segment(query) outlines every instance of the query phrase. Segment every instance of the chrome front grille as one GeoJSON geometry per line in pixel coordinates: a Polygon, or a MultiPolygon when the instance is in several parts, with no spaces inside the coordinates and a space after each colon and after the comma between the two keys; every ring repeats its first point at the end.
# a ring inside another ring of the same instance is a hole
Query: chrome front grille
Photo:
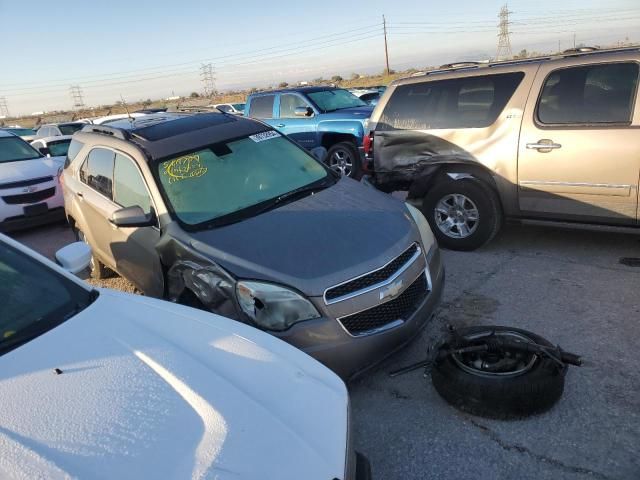
{"type": "Polygon", "coordinates": [[[418,245],[414,242],[408,249],[391,261],[382,267],[378,269],[345,282],[330,288],[324,293],[324,299],[327,304],[338,302],[345,297],[378,285],[388,280],[409,263],[414,261],[419,251],[418,245]]]}
{"type": "Polygon", "coordinates": [[[397,297],[391,300],[364,311],[343,317],[338,319],[347,332],[354,336],[362,336],[389,328],[401,323],[412,315],[428,294],[428,287],[425,273],[423,273],[397,297]]]}

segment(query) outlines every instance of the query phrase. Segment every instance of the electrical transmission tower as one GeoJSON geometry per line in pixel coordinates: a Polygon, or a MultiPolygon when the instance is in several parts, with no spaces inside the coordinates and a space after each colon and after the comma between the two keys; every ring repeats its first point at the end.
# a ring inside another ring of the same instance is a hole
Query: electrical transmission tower
{"type": "Polygon", "coordinates": [[[501,9],[499,15],[498,14],[500,21],[498,25],[499,28],[498,41],[496,60],[506,59],[512,56],[511,43],[510,45],[509,16],[510,12],[506,3],[501,9]]]}
{"type": "Polygon", "coordinates": [[[8,117],[10,116],[7,102],[6,97],[0,97],[0,117],[8,117]]]}
{"type": "Polygon", "coordinates": [[[216,93],[214,70],[212,62],[206,64],[202,64],[200,69],[201,71],[201,80],[203,84],[205,96],[209,97],[216,93]]]}
{"type": "Polygon", "coordinates": [[[79,85],[71,85],[70,88],[70,94],[72,98],[73,102],[73,108],[80,109],[86,108],[85,107],[82,90],[79,85]]]}

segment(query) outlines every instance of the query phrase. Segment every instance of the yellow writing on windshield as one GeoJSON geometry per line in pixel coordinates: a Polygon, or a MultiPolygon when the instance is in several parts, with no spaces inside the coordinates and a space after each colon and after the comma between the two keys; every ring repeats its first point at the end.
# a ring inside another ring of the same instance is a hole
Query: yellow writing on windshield
{"type": "Polygon", "coordinates": [[[186,155],[166,162],[163,166],[165,174],[169,177],[169,184],[186,179],[200,177],[207,173],[207,167],[203,166],[200,159],[200,156],[196,154],[186,155]]]}

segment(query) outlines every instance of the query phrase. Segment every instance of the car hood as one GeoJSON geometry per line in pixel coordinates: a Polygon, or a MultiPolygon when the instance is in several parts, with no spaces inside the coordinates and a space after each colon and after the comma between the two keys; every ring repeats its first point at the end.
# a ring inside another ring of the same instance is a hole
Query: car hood
{"type": "Polygon", "coordinates": [[[64,157],[43,157],[38,159],[7,162],[0,163],[0,183],[8,183],[42,177],[49,176],[55,176],[61,166],[63,166],[65,160],[64,157]]]}
{"type": "Polygon", "coordinates": [[[367,106],[347,108],[323,114],[323,118],[350,119],[358,119],[363,120],[368,119],[371,115],[373,111],[374,107],[367,105],[367,106]]]}
{"type": "Polygon", "coordinates": [[[348,178],[343,178],[331,187],[271,211],[228,226],[191,234],[193,248],[213,259],[236,277],[269,281],[292,286],[309,296],[321,296],[326,288],[382,266],[406,249],[411,242],[418,239],[418,233],[404,203],[388,195],[348,178]]]}
{"type": "Polygon", "coordinates": [[[222,317],[167,302],[103,290],[92,305],[68,321],[0,358],[0,390],[3,402],[0,411],[0,478],[119,478],[296,479],[330,480],[343,477],[347,434],[348,397],[344,383],[332,372],[305,354],[271,336],[240,323],[222,317]]]}

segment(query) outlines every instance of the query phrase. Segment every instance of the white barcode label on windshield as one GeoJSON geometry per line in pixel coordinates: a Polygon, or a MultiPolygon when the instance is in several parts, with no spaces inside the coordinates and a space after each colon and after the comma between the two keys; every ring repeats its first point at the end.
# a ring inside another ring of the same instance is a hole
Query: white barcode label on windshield
{"type": "Polygon", "coordinates": [[[278,132],[274,131],[266,131],[257,134],[251,135],[248,137],[251,139],[256,143],[282,136],[278,132]]]}

